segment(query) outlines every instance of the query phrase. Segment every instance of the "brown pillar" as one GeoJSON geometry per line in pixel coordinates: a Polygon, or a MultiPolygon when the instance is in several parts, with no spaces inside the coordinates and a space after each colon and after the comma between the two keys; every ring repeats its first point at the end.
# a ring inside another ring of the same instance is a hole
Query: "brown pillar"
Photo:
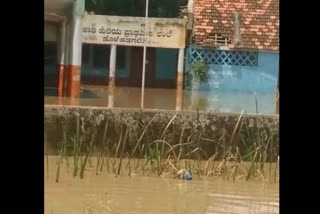
{"type": "Polygon", "coordinates": [[[63,95],[64,80],[65,64],[66,64],[65,60],[65,56],[66,34],[66,20],[65,20],[61,23],[60,30],[60,34],[58,50],[58,67],[57,65],[58,72],[57,91],[58,97],[64,96],[63,95]]]}

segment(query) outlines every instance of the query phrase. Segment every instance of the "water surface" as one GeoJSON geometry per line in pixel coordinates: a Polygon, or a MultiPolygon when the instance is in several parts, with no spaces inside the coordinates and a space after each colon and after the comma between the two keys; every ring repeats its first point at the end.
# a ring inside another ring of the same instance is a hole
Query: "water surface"
{"type": "Polygon", "coordinates": [[[182,213],[215,213],[244,214],[253,213],[257,214],[268,213],[279,213],[279,184],[273,184],[249,181],[243,182],[237,182],[225,181],[218,177],[195,178],[191,181],[186,181],[169,178],[165,178],[153,176],[143,176],[137,175],[130,178],[124,173],[117,178],[113,175],[106,172],[96,175],[94,166],[86,170],[84,179],[76,178],[72,178],[72,166],[67,167],[65,163],[61,167],[59,183],[55,183],[56,167],[56,159],[50,157],[49,166],[49,176],[45,175],[45,213],[48,214],[54,213],[58,214],[73,214],[90,213],[94,214],[103,213],[147,213],[182,213]]]}
{"type": "MultiPolygon", "coordinates": [[[[275,113],[275,102],[274,94],[262,93],[229,92],[224,92],[218,91],[214,92],[210,91],[205,91],[193,92],[189,90],[183,90],[183,99],[182,110],[196,110],[205,111],[228,112],[240,113],[243,110],[249,113],[254,113],[271,114],[275,113]]],[[[94,86],[82,85],[81,90],[80,99],[72,99],[65,97],[56,97],[56,88],[45,88],[45,98],[44,100],[45,104],[66,105],[97,106],[107,107],[109,103],[110,97],[108,91],[108,87],[104,86],[94,86]]],[[[177,94],[176,89],[145,88],[144,108],[154,109],[175,110],[176,108],[176,98],[177,94]]],[[[114,107],[127,108],[140,108],[141,102],[141,88],[123,87],[116,87],[113,96],[114,107]]]]}

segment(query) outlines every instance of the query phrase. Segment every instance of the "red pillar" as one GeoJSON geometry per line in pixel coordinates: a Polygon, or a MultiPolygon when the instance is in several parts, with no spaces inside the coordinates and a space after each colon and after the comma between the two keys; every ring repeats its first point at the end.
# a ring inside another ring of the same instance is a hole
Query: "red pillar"
{"type": "Polygon", "coordinates": [[[58,64],[58,83],[57,87],[58,93],[57,93],[59,97],[63,96],[63,87],[64,75],[65,67],[67,67],[63,64],[58,64]]]}
{"type": "Polygon", "coordinates": [[[60,30],[60,34],[58,50],[58,63],[57,70],[58,68],[57,91],[59,93],[57,93],[59,97],[63,96],[64,79],[65,65],[65,57],[66,51],[65,53],[66,37],[66,20],[65,20],[61,23],[60,30]]]}
{"type": "Polygon", "coordinates": [[[81,67],[81,63],[82,41],[82,32],[81,30],[82,20],[80,16],[74,16],[71,24],[69,44],[68,68],[66,69],[68,73],[67,76],[67,96],[76,98],[80,96],[80,85],[81,67]]]}
{"type": "Polygon", "coordinates": [[[76,65],[69,65],[68,68],[68,73],[67,90],[67,95],[70,97],[79,97],[80,95],[80,66],[76,65]]]}
{"type": "Polygon", "coordinates": [[[69,63],[70,47],[70,24],[68,21],[66,24],[66,43],[64,49],[65,53],[64,58],[65,62],[63,76],[63,92],[63,96],[68,96],[68,92],[67,88],[68,86],[69,66],[68,67],[69,63]]]}

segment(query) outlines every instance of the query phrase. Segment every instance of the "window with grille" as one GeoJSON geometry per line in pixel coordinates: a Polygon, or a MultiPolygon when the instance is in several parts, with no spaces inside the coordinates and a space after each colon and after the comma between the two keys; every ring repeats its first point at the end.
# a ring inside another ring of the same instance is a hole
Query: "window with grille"
{"type": "Polygon", "coordinates": [[[226,45],[231,44],[231,42],[230,38],[225,37],[221,34],[217,33],[213,34],[214,33],[209,33],[208,38],[211,39],[211,42],[216,45],[224,46],[228,46],[226,45]]]}
{"type": "Polygon", "coordinates": [[[222,65],[228,65],[249,66],[257,66],[258,64],[258,56],[257,52],[239,51],[230,51],[220,50],[206,49],[190,48],[189,51],[189,63],[193,63],[197,61],[202,61],[207,64],[222,65]]]}

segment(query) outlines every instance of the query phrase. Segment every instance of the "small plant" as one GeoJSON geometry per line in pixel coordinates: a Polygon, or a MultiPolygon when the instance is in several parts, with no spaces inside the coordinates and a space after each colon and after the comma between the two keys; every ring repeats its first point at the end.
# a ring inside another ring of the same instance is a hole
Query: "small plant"
{"type": "Polygon", "coordinates": [[[208,81],[208,76],[209,66],[205,63],[201,61],[196,61],[192,66],[190,70],[186,71],[186,85],[188,89],[197,90],[200,88],[200,84],[209,82],[208,81]]]}

